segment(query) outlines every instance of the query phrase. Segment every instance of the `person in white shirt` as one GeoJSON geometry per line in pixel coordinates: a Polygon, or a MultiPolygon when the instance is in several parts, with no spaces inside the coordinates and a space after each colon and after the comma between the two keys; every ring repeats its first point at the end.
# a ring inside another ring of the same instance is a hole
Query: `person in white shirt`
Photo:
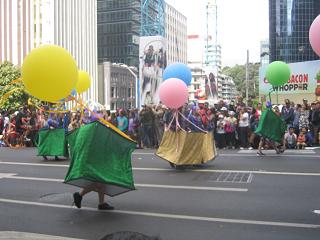
{"type": "Polygon", "coordinates": [[[244,107],[242,107],[240,111],[239,118],[239,133],[240,145],[240,149],[243,149],[248,147],[248,135],[249,119],[249,115],[246,108],[244,107]]]}
{"type": "Polygon", "coordinates": [[[292,127],[290,127],[288,132],[284,135],[284,141],[283,146],[284,144],[285,148],[290,149],[295,149],[297,146],[297,136],[294,132],[294,128],[292,127]]]}

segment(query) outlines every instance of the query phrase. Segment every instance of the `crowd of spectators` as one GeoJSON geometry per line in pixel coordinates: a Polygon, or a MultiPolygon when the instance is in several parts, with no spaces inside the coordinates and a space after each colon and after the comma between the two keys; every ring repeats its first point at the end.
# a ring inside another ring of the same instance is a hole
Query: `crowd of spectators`
{"type": "MultiPolygon", "coordinates": [[[[62,113],[50,113],[37,109],[26,107],[20,109],[16,111],[6,112],[0,110],[0,144],[3,146],[36,146],[37,132],[43,128],[64,128],[66,132],[70,131],[99,118],[103,118],[114,125],[120,130],[124,132],[137,142],[137,148],[157,148],[160,144],[165,129],[177,130],[177,122],[180,128],[188,132],[199,132],[206,131],[212,133],[216,146],[220,149],[233,149],[238,148],[243,149],[247,148],[250,149],[258,147],[260,137],[254,133],[258,126],[260,117],[264,107],[261,103],[254,104],[250,100],[246,105],[240,97],[237,101],[230,101],[228,105],[222,100],[210,108],[207,104],[186,104],[179,110],[181,114],[177,118],[178,122],[172,120],[174,115],[172,111],[168,109],[163,105],[144,105],[140,110],[136,109],[124,110],[126,109],[120,109],[116,111],[102,110],[97,111],[93,114],[88,110],[62,113]]],[[[308,104],[308,101],[304,99],[302,103],[295,104],[287,98],[283,105],[273,105],[273,111],[282,118],[288,126],[288,130],[284,136],[282,144],[288,149],[302,148],[319,144],[320,112],[320,102],[308,104]]],[[[271,147],[266,145],[265,148],[271,147]]]]}

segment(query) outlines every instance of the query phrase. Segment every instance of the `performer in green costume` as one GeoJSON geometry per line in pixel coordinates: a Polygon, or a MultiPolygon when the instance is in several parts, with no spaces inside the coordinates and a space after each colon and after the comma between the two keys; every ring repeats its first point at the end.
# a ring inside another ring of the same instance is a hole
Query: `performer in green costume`
{"type": "Polygon", "coordinates": [[[73,131],[67,135],[67,140],[69,144],[70,148],[71,161],[68,172],[65,178],[65,183],[84,188],[79,192],[73,194],[75,205],[80,209],[83,196],[92,191],[98,192],[99,198],[99,202],[98,209],[103,210],[111,210],[114,208],[104,201],[104,195],[115,196],[135,189],[133,179],[131,161],[131,155],[135,148],[136,143],[112,125],[102,124],[101,122],[95,121],[81,127],[73,131]]]}
{"type": "Polygon", "coordinates": [[[44,128],[39,131],[39,135],[37,147],[38,151],[38,156],[43,156],[44,159],[48,161],[47,156],[54,156],[55,160],[59,160],[59,156],[63,156],[67,158],[68,158],[68,152],[65,134],[65,129],[63,128],[59,128],[59,125],[57,120],[56,119],[55,115],[52,115],[50,119],[46,122],[44,128]]]}
{"type": "Polygon", "coordinates": [[[267,107],[267,109],[261,115],[258,127],[255,133],[261,137],[257,154],[259,156],[266,155],[261,151],[265,141],[266,140],[270,141],[278,154],[283,152],[283,149],[280,148],[280,143],[282,143],[282,140],[287,127],[285,123],[282,118],[275,113],[271,108],[270,103],[267,107]]]}

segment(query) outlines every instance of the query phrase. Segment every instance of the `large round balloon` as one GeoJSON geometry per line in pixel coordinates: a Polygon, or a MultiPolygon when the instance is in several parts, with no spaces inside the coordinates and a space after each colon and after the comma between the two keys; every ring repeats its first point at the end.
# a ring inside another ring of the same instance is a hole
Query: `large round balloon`
{"type": "Polygon", "coordinates": [[[90,88],[91,83],[90,76],[87,72],[80,70],[79,71],[78,76],[78,80],[76,86],[76,92],[78,93],[82,93],[86,91],[90,88]]]}
{"type": "Polygon", "coordinates": [[[162,83],[159,88],[159,97],[163,104],[170,108],[174,109],[178,109],[179,107],[183,106],[183,104],[187,102],[188,98],[188,91],[187,86],[184,82],[179,79],[174,78],[170,78],[162,83]]]}
{"type": "Polygon", "coordinates": [[[281,61],[274,61],[267,67],[266,76],[266,78],[271,85],[275,86],[279,86],[283,85],[288,82],[289,79],[291,74],[289,66],[285,63],[281,61]]]}
{"type": "Polygon", "coordinates": [[[164,70],[163,77],[163,79],[166,80],[172,78],[176,78],[181,80],[187,85],[191,85],[192,75],[191,71],[187,65],[180,63],[175,63],[170,65],[164,70]]]}
{"type": "Polygon", "coordinates": [[[317,55],[320,56],[320,15],[317,16],[319,17],[316,17],[310,27],[309,32],[309,40],[312,47],[312,48],[317,55]]]}
{"type": "Polygon", "coordinates": [[[45,45],[34,49],[25,57],[22,67],[22,79],[28,93],[44,101],[55,102],[68,96],[75,87],[78,79],[78,70],[77,65],[73,57],[68,51],[61,47],[53,45],[45,45]]]}

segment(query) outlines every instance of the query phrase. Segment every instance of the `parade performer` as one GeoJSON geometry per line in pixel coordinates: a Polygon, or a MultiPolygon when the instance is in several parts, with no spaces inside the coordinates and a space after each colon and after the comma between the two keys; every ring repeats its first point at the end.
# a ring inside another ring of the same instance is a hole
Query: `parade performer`
{"type": "MultiPolygon", "coordinates": [[[[80,209],[83,196],[92,191],[96,191],[99,196],[98,210],[111,210],[115,208],[104,201],[104,194],[112,197],[135,189],[132,175],[131,156],[136,147],[136,143],[118,129],[107,122],[94,121],[75,130],[68,134],[67,138],[70,148],[71,161],[68,172],[65,178],[65,183],[77,186],[83,188],[80,192],[73,193],[74,203],[80,209]]],[[[103,119],[98,120],[103,121],[103,119]]]]}
{"type": "Polygon", "coordinates": [[[65,134],[65,129],[61,127],[58,121],[57,122],[56,114],[51,114],[51,116],[45,124],[41,130],[40,128],[38,142],[37,144],[38,156],[43,156],[44,160],[48,160],[47,156],[54,156],[55,160],[59,160],[59,156],[64,156],[62,157],[68,158],[68,152],[66,139],[65,134]]]}
{"type": "Polygon", "coordinates": [[[260,136],[260,141],[257,154],[258,156],[262,156],[265,155],[262,151],[262,149],[265,143],[265,141],[268,141],[272,146],[278,154],[283,152],[284,150],[285,149],[281,148],[281,144],[283,141],[283,137],[287,127],[283,119],[278,115],[271,109],[271,103],[267,103],[267,108],[261,115],[258,127],[254,134],[256,134],[260,136]]]}
{"type": "Polygon", "coordinates": [[[203,164],[215,159],[217,154],[213,137],[213,134],[210,130],[209,132],[199,127],[192,122],[181,113],[178,111],[176,111],[172,113],[174,115],[168,114],[172,116],[171,121],[167,125],[160,145],[157,151],[156,155],[164,159],[169,162],[172,167],[177,168],[182,168],[188,166],[193,166],[203,164]],[[183,119],[188,122],[192,128],[197,129],[197,131],[187,131],[181,127],[181,120],[183,119]]]}

